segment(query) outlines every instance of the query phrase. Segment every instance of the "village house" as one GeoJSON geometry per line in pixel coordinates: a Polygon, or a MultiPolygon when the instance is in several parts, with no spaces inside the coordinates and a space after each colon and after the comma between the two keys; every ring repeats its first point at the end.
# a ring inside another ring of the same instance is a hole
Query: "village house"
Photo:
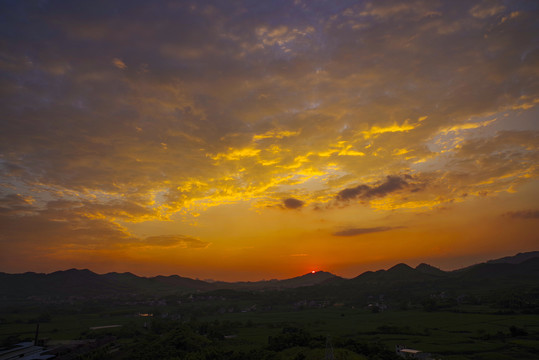
{"type": "Polygon", "coordinates": [[[431,354],[418,350],[407,348],[406,345],[396,345],[396,354],[405,359],[431,360],[431,354]]]}

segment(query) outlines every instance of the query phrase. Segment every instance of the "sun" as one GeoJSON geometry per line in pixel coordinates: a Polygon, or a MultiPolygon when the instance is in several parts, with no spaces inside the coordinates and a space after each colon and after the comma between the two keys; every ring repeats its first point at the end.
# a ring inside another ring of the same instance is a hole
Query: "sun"
{"type": "Polygon", "coordinates": [[[314,274],[317,272],[314,270],[312,270],[311,273],[314,274]]]}

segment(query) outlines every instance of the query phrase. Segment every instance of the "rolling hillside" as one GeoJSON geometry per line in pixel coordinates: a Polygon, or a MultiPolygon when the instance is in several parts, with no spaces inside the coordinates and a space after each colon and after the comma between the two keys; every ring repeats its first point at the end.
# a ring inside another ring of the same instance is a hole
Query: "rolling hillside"
{"type": "Polygon", "coordinates": [[[70,297],[109,297],[135,295],[160,295],[194,293],[223,289],[239,291],[258,291],[262,290],[287,291],[298,296],[327,297],[349,299],[377,294],[386,294],[390,296],[424,296],[428,294],[445,292],[462,293],[477,293],[524,287],[534,288],[539,286],[539,251],[504,258],[470,266],[456,271],[446,272],[427,264],[420,264],[415,269],[403,263],[398,264],[387,270],[368,271],[352,279],[344,279],[328,272],[320,271],[288,279],[253,282],[209,282],[187,278],[176,275],[168,276],[140,277],[130,273],[109,273],[101,275],[86,269],[82,270],[73,269],[46,274],[34,273],[14,274],[0,273],[0,299],[25,299],[31,297],[65,298],[70,297]]]}

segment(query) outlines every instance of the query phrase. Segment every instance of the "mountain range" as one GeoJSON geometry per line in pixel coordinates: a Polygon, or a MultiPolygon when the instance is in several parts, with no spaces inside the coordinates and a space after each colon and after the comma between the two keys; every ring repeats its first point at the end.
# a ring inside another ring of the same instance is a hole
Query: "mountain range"
{"type": "Polygon", "coordinates": [[[356,294],[412,292],[417,293],[453,290],[464,291],[492,290],[522,286],[539,286],[539,250],[492,260],[454,271],[444,271],[427,264],[421,264],[414,268],[402,263],[394,266],[387,270],[367,271],[352,279],[345,279],[328,272],[320,271],[288,279],[251,282],[211,282],[187,278],[176,275],[168,276],[142,277],[129,273],[117,273],[97,274],[87,269],[81,270],[73,269],[55,272],[48,274],[28,272],[21,274],[0,273],[0,299],[22,299],[34,296],[41,297],[45,296],[58,298],[67,297],[105,297],[135,294],[147,294],[160,295],[214,291],[221,289],[242,291],[284,290],[315,294],[332,294],[336,296],[349,297],[356,294]]]}

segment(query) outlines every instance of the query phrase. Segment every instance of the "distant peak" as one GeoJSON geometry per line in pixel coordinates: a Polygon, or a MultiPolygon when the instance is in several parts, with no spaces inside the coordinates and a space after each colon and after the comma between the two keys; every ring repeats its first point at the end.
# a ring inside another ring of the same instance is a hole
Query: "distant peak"
{"type": "Polygon", "coordinates": [[[434,275],[446,273],[444,271],[438,268],[431,265],[425,263],[421,263],[415,268],[416,270],[426,274],[432,274],[434,275]]]}
{"type": "Polygon", "coordinates": [[[390,271],[405,271],[414,270],[413,268],[408,265],[403,263],[400,263],[394,266],[387,270],[390,271]]]}
{"type": "Polygon", "coordinates": [[[432,269],[441,270],[431,265],[424,263],[420,263],[422,264],[417,265],[415,269],[417,270],[426,269],[432,269]]]}
{"type": "Polygon", "coordinates": [[[70,268],[72,269],[62,270],[57,271],[54,273],[94,273],[88,269],[82,269],[70,268]]]}
{"type": "Polygon", "coordinates": [[[487,261],[487,263],[505,263],[518,264],[533,258],[538,257],[539,257],[539,251],[531,251],[533,252],[529,252],[519,253],[513,256],[509,256],[497,259],[487,261]]]}
{"type": "Polygon", "coordinates": [[[117,272],[110,272],[103,275],[116,276],[125,276],[136,277],[136,275],[130,272],[125,272],[121,273],[117,272]]]}
{"type": "Polygon", "coordinates": [[[319,276],[326,277],[333,277],[337,276],[333,274],[332,273],[320,270],[314,270],[302,276],[314,276],[321,277],[319,276]]]}

